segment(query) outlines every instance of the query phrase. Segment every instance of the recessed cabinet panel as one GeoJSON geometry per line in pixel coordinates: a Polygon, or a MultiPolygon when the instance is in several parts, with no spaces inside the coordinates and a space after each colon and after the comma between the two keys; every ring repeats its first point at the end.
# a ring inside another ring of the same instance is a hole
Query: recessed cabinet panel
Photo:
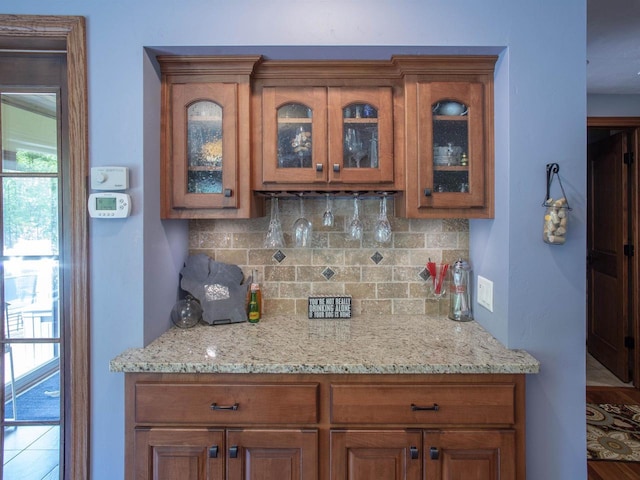
{"type": "Polygon", "coordinates": [[[174,117],[173,140],[173,206],[180,208],[237,208],[237,173],[235,168],[237,160],[237,99],[236,84],[178,84],[173,86],[173,107],[174,117]]]}

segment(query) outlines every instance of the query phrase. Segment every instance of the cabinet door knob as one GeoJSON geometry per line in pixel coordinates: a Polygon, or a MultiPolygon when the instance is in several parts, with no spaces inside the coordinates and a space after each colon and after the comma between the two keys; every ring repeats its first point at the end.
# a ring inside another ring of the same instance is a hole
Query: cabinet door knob
{"type": "Polygon", "coordinates": [[[225,189],[224,190],[224,196],[227,197],[231,197],[233,192],[232,193],[232,189],[227,189],[229,188],[225,189]]]}
{"type": "Polygon", "coordinates": [[[339,173],[340,171],[340,165],[336,163],[337,164],[333,164],[333,172],[335,173],[339,173]]]}
{"type": "Polygon", "coordinates": [[[430,447],[430,458],[433,460],[439,460],[439,451],[437,447],[432,447],[434,446],[430,447]]]}
{"type": "Polygon", "coordinates": [[[418,449],[416,446],[410,446],[410,455],[411,459],[417,459],[419,458],[419,454],[418,449]]]}
{"type": "Polygon", "coordinates": [[[323,170],[323,164],[319,163],[317,163],[316,166],[316,172],[322,172],[323,170]]]}
{"type": "Polygon", "coordinates": [[[229,448],[229,457],[232,458],[237,458],[238,456],[238,446],[234,445],[229,448]]]}
{"type": "Polygon", "coordinates": [[[210,447],[209,452],[209,458],[217,458],[218,454],[218,446],[216,445],[214,445],[210,447]]]}
{"type": "Polygon", "coordinates": [[[424,196],[428,197],[431,196],[432,192],[431,188],[425,188],[424,191],[424,196]]]}

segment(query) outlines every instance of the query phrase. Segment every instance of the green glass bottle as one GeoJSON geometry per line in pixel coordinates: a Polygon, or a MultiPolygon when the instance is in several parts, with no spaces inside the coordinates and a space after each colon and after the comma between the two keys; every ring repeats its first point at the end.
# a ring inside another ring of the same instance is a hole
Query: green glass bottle
{"type": "Polygon", "coordinates": [[[252,289],[250,298],[249,309],[249,314],[248,319],[250,323],[258,323],[260,320],[260,307],[258,301],[257,295],[257,291],[252,289]]]}

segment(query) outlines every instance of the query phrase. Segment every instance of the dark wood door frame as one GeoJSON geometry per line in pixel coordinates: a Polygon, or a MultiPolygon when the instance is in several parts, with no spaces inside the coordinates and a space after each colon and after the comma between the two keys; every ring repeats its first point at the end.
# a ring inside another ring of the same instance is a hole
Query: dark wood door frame
{"type": "Polygon", "coordinates": [[[632,150],[635,154],[634,161],[630,167],[632,171],[631,176],[631,193],[629,214],[632,220],[631,225],[631,242],[635,249],[635,253],[631,259],[632,269],[630,280],[632,284],[629,302],[629,307],[632,313],[632,327],[635,346],[633,353],[633,384],[636,389],[640,389],[640,207],[638,203],[640,199],[640,169],[637,165],[640,161],[640,117],[587,117],[587,127],[595,127],[628,130],[632,145],[632,150]]]}
{"type": "Polygon", "coordinates": [[[65,437],[63,441],[65,448],[64,479],[90,479],[89,422],[89,367],[90,363],[89,340],[89,310],[88,229],[86,209],[88,165],[88,153],[86,30],[84,17],[71,16],[0,15],[0,45],[4,48],[34,50],[46,45],[47,49],[61,47],[66,53],[69,102],[66,106],[69,118],[70,196],[70,233],[71,238],[70,267],[71,274],[68,330],[65,340],[68,344],[70,366],[72,374],[67,376],[69,394],[67,398],[69,403],[65,421],[65,437]]]}

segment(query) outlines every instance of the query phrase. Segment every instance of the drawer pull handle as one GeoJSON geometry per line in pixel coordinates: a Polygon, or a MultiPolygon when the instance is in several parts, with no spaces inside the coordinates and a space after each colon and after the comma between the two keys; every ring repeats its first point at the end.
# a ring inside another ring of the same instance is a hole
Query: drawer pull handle
{"type": "Polygon", "coordinates": [[[236,445],[229,447],[229,457],[232,458],[237,458],[238,456],[238,446],[234,446],[236,445]]]}
{"type": "Polygon", "coordinates": [[[340,164],[335,163],[337,164],[333,164],[333,172],[336,173],[340,173],[340,164]]]}
{"type": "Polygon", "coordinates": [[[319,163],[317,163],[316,166],[316,172],[322,172],[323,170],[323,164],[319,163]]]}
{"type": "Polygon", "coordinates": [[[437,447],[430,447],[430,458],[433,460],[439,460],[439,451],[437,447]]]}
{"type": "Polygon", "coordinates": [[[410,455],[411,459],[418,459],[419,457],[418,448],[415,446],[411,446],[410,449],[410,455]]]}
{"type": "Polygon", "coordinates": [[[216,445],[214,445],[210,447],[209,452],[209,458],[217,458],[218,454],[218,446],[216,445]]]}
{"type": "Polygon", "coordinates": [[[238,410],[239,406],[238,402],[233,404],[233,405],[224,406],[216,404],[217,403],[212,403],[210,408],[212,409],[210,410],[223,410],[234,411],[238,410]]]}
{"type": "Polygon", "coordinates": [[[413,404],[411,404],[411,410],[414,411],[438,411],[439,409],[439,405],[435,403],[431,406],[420,406],[413,404]]]}

